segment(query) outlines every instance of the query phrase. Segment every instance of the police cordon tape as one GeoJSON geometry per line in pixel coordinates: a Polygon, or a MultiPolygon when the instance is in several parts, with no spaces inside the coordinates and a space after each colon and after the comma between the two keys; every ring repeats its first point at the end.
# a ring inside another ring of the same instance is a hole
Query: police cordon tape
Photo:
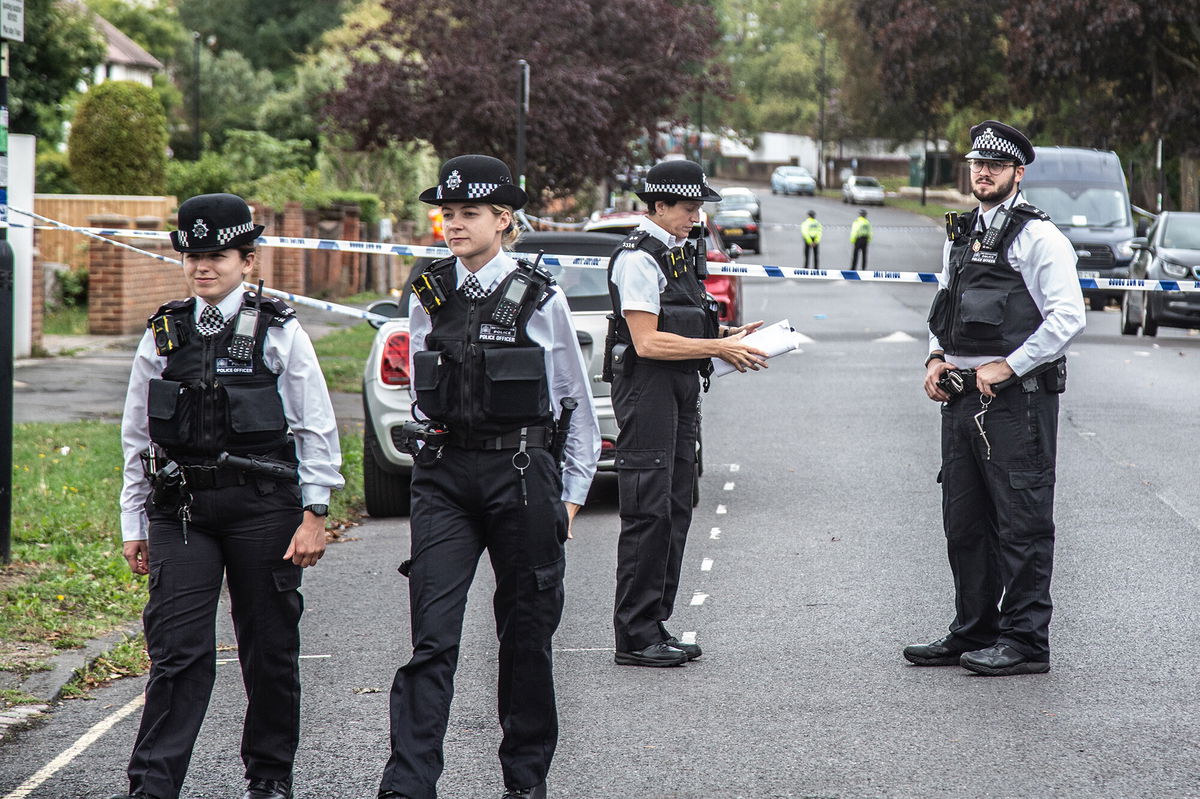
{"type": "MultiPolygon", "coordinates": [[[[863,282],[938,283],[938,274],[927,272],[826,270],[773,265],[746,264],[708,261],[707,265],[710,275],[725,275],[738,277],[863,282]]],[[[394,243],[293,237],[263,236],[256,241],[260,246],[342,252],[435,258],[447,257],[451,254],[448,248],[394,243]]],[[[161,240],[170,239],[167,231],[90,228],[72,226],[23,210],[9,207],[9,211],[49,223],[52,227],[7,224],[12,227],[32,227],[73,231],[170,263],[181,264],[178,260],[142,250],[107,237],[115,236],[161,240]]],[[[1200,293],[1200,281],[1079,277],[1081,288],[1200,293]]],[[[300,304],[370,320],[383,320],[381,315],[272,289],[263,289],[268,293],[300,304]]],[[[599,269],[606,269],[609,258],[605,256],[580,256],[544,254],[541,263],[552,266],[599,269]]]]}

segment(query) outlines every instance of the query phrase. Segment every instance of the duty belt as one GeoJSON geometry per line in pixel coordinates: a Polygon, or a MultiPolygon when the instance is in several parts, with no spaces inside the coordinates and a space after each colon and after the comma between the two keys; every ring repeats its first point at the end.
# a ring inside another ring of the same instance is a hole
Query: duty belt
{"type": "MultiPolygon", "coordinates": [[[[491,451],[517,449],[521,446],[522,434],[520,429],[499,436],[483,439],[467,439],[451,430],[450,437],[450,444],[461,449],[474,450],[493,450],[491,451]]],[[[547,449],[551,447],[553,436],[553,431],[543,426],[526,427],[525,442],[525,447],[547,449]]]]}
{"type": "Polygon", "coordinates": [[[241,470],[219,466],[215,465],[181,465],[181,469],[186,477],[186,483],[190,489],[217,489],[246,484],[247,475],[241,470]]]}

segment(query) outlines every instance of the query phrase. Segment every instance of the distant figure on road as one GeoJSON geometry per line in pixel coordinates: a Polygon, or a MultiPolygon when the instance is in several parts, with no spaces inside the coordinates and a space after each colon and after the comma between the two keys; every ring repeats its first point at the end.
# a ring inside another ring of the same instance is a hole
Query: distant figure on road
{"type": "Polygon", "coordinates": [[[981,675],[1002,676],[1047,672],[1050,667],[1049,626],[1052,610],[1050,593],[1055,531],[1053,513],[1059,397],[1066,385],[1066,353],[1072,339],[1084,329],[1085,312],[1073,245],[1044,212],[1022,201],[1019,183],[1036,152],[1021,131],[993,120],[971,128],[973,147],[966,157],[978,208],[960,216],[950,215],[939,289],[930,312],[930,350],[923,387],[930,398],[941,403],[941,473],[943,522],[955,594],[955,616],[946,635],[931,643],[905,647],[904,658],[919,666],[960,665],[981,675]]]}
{"type": "Polygon", "coordinates": [[[868,245],[872,237],[872,227],[867,218],[867,210],[860,210],[859,215],[852,223],[850,234],[850,240],[853,244],[852,271],[857,270],[860,252],[862,257],[862,270],[867,271],[867,257],[868,245]]]}
{"type": "Polygon", "coordinates": [[[804,268],[808,269],[811,252],[813,269],[820,269],[819,262],[819,248],[823,228],[821,223],[816,218],[815,210],[809,210],[806,219],[802,222],[800,227],[805,245],[804,268]]]}
{"type": "Polygon", "coordinates": [[[171,244],[183,254],[183,273],[193,297],[164,304],[152,317],[134,358],[123,417],[124,483],[121,499],[124,556],[135,574],[149,574],[149,596],[144,615],[146,645],[152,663],[140,726],[128,768],[130,792],[112,799],[178,799],[215,679],[215,617],[223,581],[228,587],[242,675],[248,700],[240,748],[248,786],[243,799],[291,799],[293,762],[299,738],[299,624],[304,603],[300,591],[302,569],[315,565],[325,552],[325,522],[331,491],[342,487],[340,447],[332,405],[312,343],[287,304],[240,288],[255,265],[255,242],[264,228],[252,223],[249,206],[234,194],[196,196],[181,204],[171,244]],[[272,460],[278,469],[270,474],[231,465],[221,455],[272,460]]]}

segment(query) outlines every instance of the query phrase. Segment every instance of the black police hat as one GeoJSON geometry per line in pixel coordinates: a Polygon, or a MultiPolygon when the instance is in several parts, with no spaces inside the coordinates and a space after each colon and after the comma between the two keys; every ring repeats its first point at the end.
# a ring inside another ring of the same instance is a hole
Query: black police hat
{"type": "Polygon", "coordinates": [[[420,201],[434,205],[452,202],[484,202],[511,206],[514,210],[523,207],[527,200],[527,193],[513,183],[511,172],[505,163],[489,156],[472,154],[459,156],[448,160],[441,167],[438,185],[425,190],[419,197],[420,201]]]}
{"type": "Polygon", "coordinates": [[[1035,152],[1028,138],[1016,128],[994,120],[988,120],[971,128],[972,150],[966,154],[966,159],[1004,161],[1014,161],[1021,165],[1032,163],[1035,157],[1035,152]]]}
{"type": "Polygon", "coordinates": [[[203,194],[190,198],[181,205],[178,212],[178,230],[169,233],[175,251],[196,253],[211,252],[234,248],[253,243],[264,232],[264,226],[253,224],[249,207],[243,199],[235,194],[203,194]]]}
{"type": "Polygon", "coordinates": [[[700,163],[680,159],[661,162],[650,169],[646,175],[642,190],[635,193],[641,200],[651,206],[656,200],[667,199],[679,199],[712,202],[721,200],[721,195],[707,184],[707,180],[700,163]]]}

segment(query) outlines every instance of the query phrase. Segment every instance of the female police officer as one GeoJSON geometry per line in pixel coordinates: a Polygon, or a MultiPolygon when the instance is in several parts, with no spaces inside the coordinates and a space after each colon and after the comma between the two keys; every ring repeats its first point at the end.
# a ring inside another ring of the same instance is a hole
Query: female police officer
{"type": "Polygon", "coordinates": [[[412,477],[411,560],[401,568],[409,575],[413,657],[397,671],[390,698],[392,752],[381,779],[380,798],[433,799],[443,765],[442,744],[447,724],[467,593],[482,551],[488,549],[496,581],[494,607],[499,645],[498,706],[503,738],[499,751],[507,797],[546,797],[545,779],[557,741],[557,719],[552,674],[551,639],[560,619],[563,603],[564,544],[573,515],[585,501],[598,457],[600,439],[585,366],[567,303],[544,272],[513,261],[502,249],[503,240],[526,197],[502,162],[483,155],[464,155],[445,162],[437,184],[419,198],[442,209],[446,242],[455,257],[433,263],[415,282],[410,315],[411,369],[417,409],[449,433],[426,437],[412,477]],[[553,410],[568,396],[579,404],[566,432],[563,474],[552,447],[553,410]]]}
{"type": "Polygon", "coordinates": [[[701,655],[699,645],[681,642],[664,627],[672,612],[692,510],[692,485],[699,420],[699,375],[711,372],[710,356],[722,358],[741,371],[765,367],[765,353],[747,346],[741,339],[762,323],[721,330],[695,268],[697,254],[686,241],[694,225],[699,224],[701,203],[721,199],[707,184],[700,164],[679,160],[660,163],[649,171],[639,197],[650,206],[646,217],[615,253],[609,264],[610,293],[614,306],[613,351],[608,354],[613,380],[612,398],[620,431],[616,449],[622,526],[618,547],[617,586],[615,606],[616,664],[646,666],[676,666],[701,655]]]}
{"type": "Polygon", "coordinates": [[[331,490],[342,486],[339,443],[331,403],[312,344],[286,304],[238,289],[255,264],[254,243],[264,228],[252,224],[249,206],[237,195],[217,194],[192,197],[179,208],[179,230],[170,234],[175,249],[183,253],[183,273],[194,297],[165,304],[152,318],[135,355],[123,417],[124,485],[121,499],[124,554],[135,574],[149,574],[149,598],[143,615],[147,647],[152,662],[141,723],[128,769],[130,793],[114,799],[175,799],[179,794],[215,679],[215,615],[223,577],[227,578],[242,675],[248,698],[241,749],[248,786],[244,799],[291,799],[292,766],[299,735],[298,625],[302,611],[301,570],[317,563],[324,551],[324,521],[331,490]],[[271,459],[276,474],[230,467],[226,452],[245,466],[248,457],[271,459]],[[140,457],[153,446],[157,451],[153,458],[140,457]]]}

